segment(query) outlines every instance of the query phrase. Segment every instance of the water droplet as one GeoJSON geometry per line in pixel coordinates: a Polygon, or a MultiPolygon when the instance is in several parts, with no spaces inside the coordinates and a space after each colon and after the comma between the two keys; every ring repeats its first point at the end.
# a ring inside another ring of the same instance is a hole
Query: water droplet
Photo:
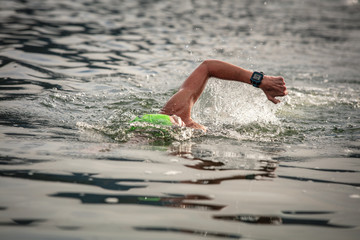
{"type": "Polygon", "coordinates": [[[114,197],[109,197],[105,199],[105,202],[110,204],[114,204],[119,202],[119,199],[114,197]]]}
{"type": "Polygon", "coordinates": [[[353,194],[348,196],[351,198],[358,199],[360,198],[360,195],[358,194],[353,194]]]}
{"type": "Polygon", "coordinates": [[[181,171],[177,171],[173,170],[174,171],[168,171],[163,174],[167,175],[176,175],[182,173],[181,171]]]}

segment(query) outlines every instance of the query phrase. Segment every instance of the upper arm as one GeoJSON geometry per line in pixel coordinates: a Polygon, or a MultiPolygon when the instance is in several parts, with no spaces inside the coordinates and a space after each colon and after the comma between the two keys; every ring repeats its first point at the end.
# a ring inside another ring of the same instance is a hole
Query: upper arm
{"type": "Polygon", "coordinates": [[[192,99],[193,103],[194,101],[195,103],[200,96],[203,91],[210,76],[209,73],[206,61],[205,61],[197,67],[184,82],[181,87],[180,90],[188,92],[188,94],[192,99]]]}

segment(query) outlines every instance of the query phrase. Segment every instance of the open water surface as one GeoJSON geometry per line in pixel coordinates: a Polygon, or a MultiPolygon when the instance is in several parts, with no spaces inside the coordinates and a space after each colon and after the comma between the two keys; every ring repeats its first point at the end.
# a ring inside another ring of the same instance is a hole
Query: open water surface
{"type": "Polygon", "coordinates": [[[358,0],[319,0],[220,1],[180,0],[169,1],[95,0],[0,0],[0,239],[9,239],[277,239],[358,239],[360,232],[360,85],[359,73],[360,53],[360,6],[358,0]],[[157,112],[194,68],[207,58],[223,60],[248,69],[263,71],[267,74],[284,76],[290,93],[277,106],[267,101],[261,90],[242,84],[211,79],[203,95],[194,108],[193,118],[209,128],[207,135],[200,136],[188,129],[170,130],[170,134],[161,135],[157,129],[150,129],[145,136],[135,137],[127,133],[129,121],[138,115],[157,112]]]}

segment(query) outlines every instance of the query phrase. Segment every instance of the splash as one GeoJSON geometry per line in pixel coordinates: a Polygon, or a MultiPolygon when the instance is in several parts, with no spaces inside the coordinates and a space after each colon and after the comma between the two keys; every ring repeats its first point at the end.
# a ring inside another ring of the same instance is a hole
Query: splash
{"type": "Polygon", "coordinates": [[[226,82],[218,80],[211,80],[203,94],[195,105],[192,112],[193,118],[205,124],[210,126],[226,124],[235,125],[245,125],[253,122],[270,124],[278,124],[279,120],[275,114],[278,108],[279,107],[269,102],[263,93],[260,89],[256,89],[251,86],[234,82],[226,82]]]}
{"type": "Polygon", "coordinates": [[[146,142],[169,143],[173,141],[186,141],[204,135],[204,133],[202,130],[189,128],[185,127],[171,126],[166,126],[153,124],[144,122],[140,122],[104,125],[93,125],[83,122],[77,122],[77,127],[84,130],[93,130],[104,135],[109,137],[114,140],[118,142],[142,143],[146,142]]]}
{"type": "Polygon", "coordinates": [[[278,118],[276,114],[286,103],[288,99],[283,99],[283,103],[275,105],[269,101],[261,90],[244,84],[240,84],[236,82],[228,82],[217,80],[211,80],[204,92],[194,107],[192,112],[194,120],[206,125],[209,129],[208,134],[217,137],[222,137],[240,140],[261,141],[267,142],[277,140],[282,141],[285,136],[292,135],[292,130],[283,125],[282,121],[278,118]]]}

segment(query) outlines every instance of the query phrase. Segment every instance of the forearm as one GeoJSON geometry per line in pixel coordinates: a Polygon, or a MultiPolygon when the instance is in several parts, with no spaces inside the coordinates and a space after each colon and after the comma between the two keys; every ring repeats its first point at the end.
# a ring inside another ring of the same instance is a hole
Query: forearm
{"type": "Polygon", "coordinates": [[[222,61],[216,60],[206,60],[196,68],[184,82],[181,87],[179,92],[175,94],[172,98],[176,102],[184,101],[182,94],[186,93],[188,102],[192,104],[195,103],[200,96],[204,89],[209,78],[213,77],[225,80],[236,81],[250,84],[250,80],[252,72],[234,65],[222,61]]]}
{"type": "Polygon", "coordinates": [[[250,80],[252,73],[251,71],[242,68],[228,63],[216,60],[207,60],[202,63],[205,64],[207,68],[208,76],[226,80],[237,81],[250,84],[250,80]]]}
{"type": "MultiPolygon", "coordinates": [[[[253,73],[253,72],[231,64],[224,62],[216,60],[207,60],[202,63],[206,65],[208,77],[213,77],[226,80],[238,81],[241,82],[251,84],[250,79],[253,73]]],[[[280,101],[274,97],[284,96],[288,93],[285,86],[284,78],[280,76],[279,77],[269,76],[264,76],[263,80],[259,87],[262,89],[269,100],[276,104],[280,102],[280,101]]]]}

